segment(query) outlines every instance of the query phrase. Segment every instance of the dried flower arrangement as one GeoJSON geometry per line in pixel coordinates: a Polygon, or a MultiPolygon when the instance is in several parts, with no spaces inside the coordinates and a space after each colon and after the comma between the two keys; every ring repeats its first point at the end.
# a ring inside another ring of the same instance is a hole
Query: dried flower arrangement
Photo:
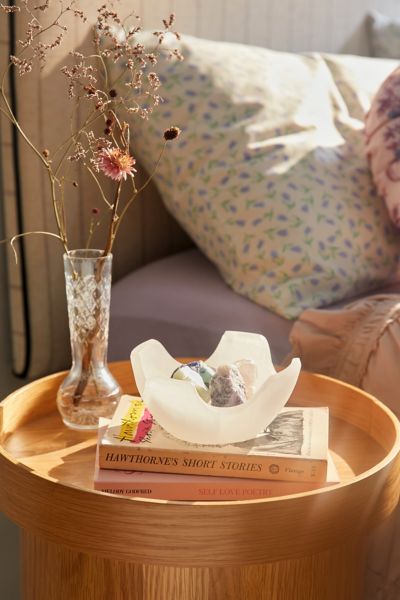
{"type": "MultiPolygon", "coordinates": [[[[69,251],[66,215],[65,186],[79,187],[77,182],[69,178],[70,163],[81,162],[90,174],[97,186],[103,207],[93,209],[87,244],[89,248],[94,232],[103,219],[108,219],[104,256],[111,252],[117,232],[127,211],[140,192],[146,187],[153,176],[167,143],[179,136],[180,130],[174,126],[164,132],[159,156],[155,161],[155,168],[138,190],[135,183],[135,159],[130,153],[130,127],[123,119],[124,112],[147,120],[154,109],[162,100],[159,94],[160,81],[154,69],[164,49],[162,45],[166,35],[171,34],[180,40],[180,35],[174,28],[175,14],[163,20],[163,29],[154,32],[155,46],[150,52],[135,37],[141,32],[140,17],[133,12],[123,19],[114,11],[112,2],[99,6],[93,29],[93,52],[85,55],[77,51],[69,52],[72,63],[60,68],[68,81],[68,94],[71,100],[71,115],[82,115],[76,127],[56,149],[40,148],[28,135],[14,113],[6,91],[6,80],[9,69],[16,68],[20,76],[25,76],[38,67],[44,68],[48,54],[63,43],[69,31],[64,19],[72,15],[86,24],[87,18],[82,10],[77,8],[76,0],[60,1],[57,18],[46,18],[51,0],[39,4],[34,0],[21,0],[15,5],[0,5],[0,10],[6,13],[24,13],[27,20],[25,38],[18,42],[18,52],[10,57],[6,70],[1,77],[0,98],[0,111],[11,121],[30,148],[40,159],[47,174],[57,229],[57,233],[41,231],[18,234],[10,240],[12,244],[18,237],[39,233],[57,237],[63,245],[65,252],[69,251]],[[119,94],[115,88],[117,83],[109,80],[108,65],[111,61],[121,66],[125,92],[119,94]],[[114,198],[107,198],[102,183],[102,175],[115,181],[114,198]],[[129,196],[120,206],[121,188],[125,181],[132,187],[129,196]],[[100,124],[103,130],[100,135],[94,131],[100,124]]],[[[164,51],[168,58],[182,59],[178,50],[164,51]]]]}
{"type": "Polygon", "coordinates": [[[111,262],[113,245],[121,223],[132,204],[153,177],[167,144],[180,135],[178,127],[170,127],[160,135],[160,151],[154,162],[154,169],[140,185],[135,185],[136,163],[130,148],[132,133],[126,115],[148,120],[153,110],[162,100],[159,94],[160,81],[154,69],[161,55],[178,60],[182,58],[177,49],[166,50],[163,41],[168,34],[180,39],[179,33],[174,28],[175,15],[163,20],[163,29],[154,32],[154,47],[149,51],[140,41],[140,17],[133,12],[123,19],[116,12],[111,1],[98,7],[93,28],[93,46],[87,54],[74,50],[69,53],[69,63],[62,66],[60,71],[67,79],[66,91],[71,102],[70,130],[56,149],[41,148],[31,139],[22,123],[18,121],[6,92],[6,80],[10,69],[16,69],[22,78],[37,68],[43,68],[50,53],[64,43],[69,29],[67,25],[74,18],[85,24],[88,19],[75,0],[43,0],[42,5],[35,0],[20,0],[14,5],[0,5],[3,13],[20,13],[27,23],[24,39],[18,42],[18,51],[12,55],[0,80],[0,111],[14,126],[44,167],[50,188],[57,231],[29,231],[17,234],[10,240],[12,247],[15,240],[24,235],[42,234],[58,238],[64,250],[64,261],[73,367],[58,390],[57,403],[64,422],[73,428],[97,428],[99,416],[111,416],[122,391],[109,371],[106,362],[111,279],[111,262]],[[103,208],[92,208],[86,250],[73,250],[69,248],[66,198],[78,184],[71,174],[72,166],[79,162],[91,176],[103,208]],[[105,239],[101,250],[90,250],[93,235],[102,231],[105,225],[105,239]],[[110,79],[109,72],[112,65],[118,65],[119,76],[115,82],[110,79]],[[112,181],[111,197],[107,197],[105,183],[112,181]],[[128,188],[129,194],[120,195],[124,183],[128,188]]]}

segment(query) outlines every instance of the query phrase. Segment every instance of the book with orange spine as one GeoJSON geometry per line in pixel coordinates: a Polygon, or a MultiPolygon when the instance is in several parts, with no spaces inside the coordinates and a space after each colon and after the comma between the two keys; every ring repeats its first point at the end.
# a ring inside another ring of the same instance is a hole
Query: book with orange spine
{"type": "Polygon", "coordinates": [[[158,425],[140,398],[124,395],[121,399],[114,415],[106,430],[99,446],[99,468],[152,472],[159,472],[252,479],[264,479],[305,482],[325,482],[327,477],[328,437],[329,416],[327,407],[285,407],[274,420],[253,440],[220,446],[194,444],[175,438],[158,425]]]}

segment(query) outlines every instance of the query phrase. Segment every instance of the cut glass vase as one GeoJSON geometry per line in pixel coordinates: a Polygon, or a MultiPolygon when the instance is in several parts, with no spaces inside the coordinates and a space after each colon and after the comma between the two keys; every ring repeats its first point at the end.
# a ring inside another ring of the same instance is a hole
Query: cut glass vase
{"type": "Polygon", "coordinates": [[[107,366],[107,357],[111,283],[112,255],[103,256],[102,250],[74,250],[64,255],[64,265],[72,359],[72,367],[58,390],[57,399],[57,406],[65,425],[75,429],[97,429],[100,416],[107,418],[112,417],[122,391],[107,366]]]}

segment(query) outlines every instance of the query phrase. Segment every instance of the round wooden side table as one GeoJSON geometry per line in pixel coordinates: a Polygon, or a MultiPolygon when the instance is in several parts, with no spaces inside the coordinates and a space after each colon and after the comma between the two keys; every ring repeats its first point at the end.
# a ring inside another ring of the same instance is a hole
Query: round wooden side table
{"type": "MultiPolygon", "coordinates": [[[[302,372],[290,403],[301,406],[328,406],[330,410],[330,448],[342,482],[331,487],[300,494],[262,500],[206,502],[176,502],[115,496],[92,490],[96,434],[69,430],[63,424],[56,410],[55,395],[64,373],[45,377],[14,392],[0,406],[0,509],[23,529],[24,600],[356,600],[361,597],[366,536],[371,527],[391,514],[397,505],[400,488],[400,429],[396,417],[373,397],[353,387],[326,377],[302,372]]],[[[130,365],[125,362],[112,364],[112,370],[127,394],[136,392],[130,365]]]]}

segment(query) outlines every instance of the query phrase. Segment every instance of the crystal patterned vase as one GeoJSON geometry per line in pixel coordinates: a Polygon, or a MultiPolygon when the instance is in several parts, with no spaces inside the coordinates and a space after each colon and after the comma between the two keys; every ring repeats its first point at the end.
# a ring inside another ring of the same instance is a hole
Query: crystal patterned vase
{"type": "Polygon", "coordinates": [[[99,417],[111,417],[115,409],[121,394],[121,389],[107,367],[107,357],[111,279],[112,255],[102,256],[102,250],[74,250],[64,255],[64,266],[72,358],[72,367],[59,389],[57,396],[57,406],[65,425],[75,429],[97,429],[99,417]]]}

